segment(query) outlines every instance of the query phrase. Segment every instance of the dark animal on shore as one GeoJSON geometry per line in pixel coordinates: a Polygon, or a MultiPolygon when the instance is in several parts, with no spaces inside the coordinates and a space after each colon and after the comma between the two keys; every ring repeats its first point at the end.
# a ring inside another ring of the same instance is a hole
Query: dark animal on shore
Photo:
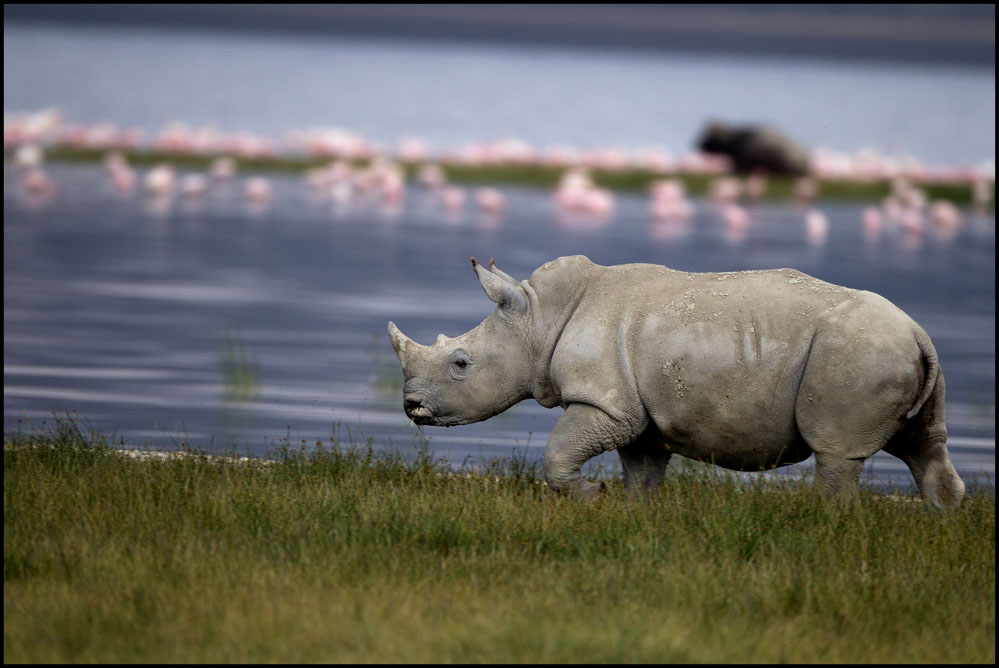
{"type": "Polygon", "coordinates": [[[389,323],[389,337],[404,370],[404,411],[418,425],[454,426],[484,420],[530,397],[546,407],[561,406],[565,411],[548,439],[542,469],[549,487],[589,499],[600,493],[602,485],[582,479],[581,464],[605,451],[618,450],[628,492],[652,490],[662,483],[670,456],[676,454],[737,470],[756,471],[815,458],[816,481],[836,493],[852,494],[857,490],[864,461],[882,449],[906,462],[923,494],[937,507],[957,507],[966,489],[949,459],[944,411],[944,379],[933,344],[923,328],[890,301],[876,294],[830,284],[792,269],[694,274],[651,264],[600,266],[579,255],[549,261],[523,282],[472,260],[476,276],[496,308],[477,328],[452,339],[441,334],[432,346],[419,345],[389,323]]]}
{"type": "Polygon", "coordinates": [[[698,148],[705,153],[725,155],[731,160],[735,171],[742,174],[754,172],[776,175],[799,176],[807,174],[809,169],[809,159],[807,151],[794,141],[772,128],[754,125],[744,126],[730,126],[723,123],[713,122],[706,127],[697,144],[698,148]]]}

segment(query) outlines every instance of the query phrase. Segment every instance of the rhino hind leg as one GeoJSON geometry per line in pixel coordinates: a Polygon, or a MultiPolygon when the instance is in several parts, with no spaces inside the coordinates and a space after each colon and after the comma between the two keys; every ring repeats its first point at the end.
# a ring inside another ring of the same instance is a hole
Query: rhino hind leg
{"type": "Polygon", "coordinates": [[[920,491],[932,505],[938,508],[955,508],[959,506],[964,495],[965,485],[957,473],[950,459],[946,445],[947,433],[943,408],[945,391],[943,377],[941,372],[933,393],[917,414],[889,441],[884,450],[905,462],[912,474],[920,491]]]}
{"type": "Polygon", "coordinates": [[[667,449],[662,437],[655,425],[650,425],[639,439],[628,445],[617,448],[622,463],[625,491],[630,496],[638,496],[655,492],[663,483],[671,454],[667,449]]]}
{"type": "Polygon", "coordinates": [[[861,475],[866,458],[846,458],[835,454],[821,453],[815,452],[816,466],[815,473],[817,486],[834,496],[846,498],[854,496],[858,492],[861,475]]]}
{"type": "Polygon", "coordinates": [[[802,437],[815,454],[815,482],[819,488],[838,497],[854,496],[859,490],[861,474],[866,460],[885,446],[897,425],[897,418],[877,400],[861,400],[854,410],[824,406],[825,410],[815,407],[815,394],[811,399],[799,397],[796,419],[802,437]],[[803,402],[809,403],[808,407],[800,407],[803,402]],[[896,422],[892,426],[886,422],[896,422]]]}
{"type": "Polygon", "coordinates": [[[543,473],[548,486],[555,491],[565,492],[591,502],[605,490],[605,484],[582,480],[581,465],[593,457],[626,444],[631,440],[627,427],[592,405],[577,403],[570,404],[550,435],[543,457],[543,473]]]}
{"type": "Polygon", "coordinates": [[[913,475],[920,491],[934,507],[945,509],[958,508],[965,494],[965,485],[957,473],[950,459],[945,440],[913,442],[902,448],[892,448],[891,453],[896,455],[906,463],[913,475]]]}
{"type": "Polygon", "coordinates": [[[919,390],[914,369],[911,377],[899,382],[890,344],[877,351],[876,340],[868,345],[875,349],[871,355],[856,355],[848,338],[819,334],[813,342],[798,391],[795,406],[795,418],[798,431],[816,456],[815,480],[818,487],[837,496],[852,496],[859,490],[860,478],[865,461],[884,447],[902,426],[900,419],[911,407],[919,390]],[[881,360],[881,367],[871,367],[870,358],[881,360]]]}

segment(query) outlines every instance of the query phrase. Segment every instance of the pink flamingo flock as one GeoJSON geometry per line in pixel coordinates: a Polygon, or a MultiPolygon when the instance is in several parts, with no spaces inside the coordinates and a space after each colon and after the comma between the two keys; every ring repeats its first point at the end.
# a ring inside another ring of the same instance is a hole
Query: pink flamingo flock
{"type": "MultiPolygon", "coordinates": [[[[24,193],[41,201],[56,196],[60,187],[43,169],[44,151],[50,148],[73,148],[108,151],[104,165],[112,188],[119,193],[129,193],[140,186],[140,177],[124,156],[127,150],[144,149],[181,156],[215,156],[205,173],[190,173],[179,178],[175,167],[164,163],[149,169],[141,180],[141,189],[148,197],[162,199],[176,195],[190,201],[204,196],[215,184],[236,178],[238,160],[299,156],[330,159],[328,165],[307,170],[303,176],[308,188],[339,206],[361,202],[375,202],[389,210],[398,210],[406,197],[405,163],[418,166],[415,177],[447,214],[457,217],[470,202],[484,215],[500,217],[507,207],[506,196],[496,188],[480,187],[471,192],[448,182],[445,166],[526,165],[557,167],[565,170],[551,193],[556,223],[597,228],[612,221],[617,201],[613,191],[596,185],[589,172],[639,169],[662,175],[650,185],[648,210],[652,235],[663,240],[683,233],[696,208],[678,177],[686,173],[713,176],[708,201],[731,241],[744,239],[754,216],[743,203],[760,199],[768,188],[765,174],[753,174],[743,179],[732,175],[726,158],[694,152],[676,156],[653,145],[632,152],[619,147],[582,150],[563,145],[542,150],[516,138],[474,143],[435,152],[426,140],[406,136],[391,150],[338,127],[291,131],[282,144],[248,133],[224,134],[210,128],[192,128],[173,121],[147,143],[140,128],[120,128],[108,123],[95,125],[65,124],[59,111],[49,109],[34,113],[4,114],[4,156],[11,154],[24,193]]],[[[823,180],[891,181],[891,193],[877,206],[865,207],[860,218],[866,240],[877,240],[888,225],[917,241],[929,228],[949,239],[963,226],[961,211],[947,200],[928,201],[922,185],[933,183],[971,184],[975,209],[982,210],[991,202],[994,190],[994,160],[975,166],[931,168],[914,158],[890,159],[866,148],[852,156],[819,148],[813,154],[811,174],[794,182],[794,199],[803,206],[803,225],[808,242],[821,246],[828,233],[828,219],[812,205],[823,180]]],[[[261,175],[244,179],[241,193],[248,203],[265,207],[273,197],[272,183],[261,175]]]]}

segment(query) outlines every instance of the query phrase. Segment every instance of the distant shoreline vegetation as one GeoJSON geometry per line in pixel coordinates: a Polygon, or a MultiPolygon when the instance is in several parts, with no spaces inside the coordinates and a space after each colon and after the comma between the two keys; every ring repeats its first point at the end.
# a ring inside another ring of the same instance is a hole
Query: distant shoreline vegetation
{"type": "MultiPolygon", "coordinates": [[[[430,161],[440,165],[447,179],[452,183],[506,185],[551,189],[557,186],[567,167],[542,165],[504,164],[472,165],[442,161],[430,161]]],[[[594,184],[623,193],[646,193],[658,179],[672,178],[682,181],[689,195],[710,196],[712,184],[720,177],[714,173],[658,172],[633,167],[610,170],[597,168],[590,170],[594,184]]],[[[878,201],[892,194],[891,180],[863,181],[836,179],[819,181],[816,198],[824,200],[865,201],[878,201]]],[[[328,157],[294,156],[248,157],[235,159],[238,169],[246,171],[300,174],[327,166],[332,159],[328,157]]],[[[213,162],[227,154],[186,154],[147,149],[131,149],[120,152],[135,166],[152,166],[167,162],[179,168],[208,169],[213,162]]],[[[972,205],[974,201],[974,184],[924,183],[921,187],[929,198],[947,200],[959,205],[972,205]]],[[[46,151],[46,158],[54,162],[81,163],[97,163],[107,158],[108,150],[84,148],[55,147],[46,151]]],[[[796,178],[771,176],[760,198],[770,200],[794,200],[796,178]]],[[[408,179],[415,178],[422,163],[402,161],[408,179]]],[[[371,160],[358,160],[355,166],[366,166],[371,160]]]]}
{"type": "MultiPolygon", "coordinates": [[[[390,163],[407,182],[415,180],[430,186],[453,184],[511,185],[552,189],[558,188],[568,172],[584,170],[591,181],[586,188],[621,192],[648,193],[665,180],[675,181],[687,195],[714,196],[720,180],[734,180],[729,161],[723,156],[694,152],[675,155],[660,147],[648,146],[633,150],[616,147],[582,149],[563,145],[542,149],[516,138],[466,144],[456,149],[434,150],[421,138],[403,138],[391,150],[338,127],[294,130],[281,142],[247,133],[225,134],[211,128],[192,129],[181,123],[171,123],[150,141],[139,128],[121,129],[111,124],[87,125],[64,123],[61,112],[49,108],[35,113],[4,113],[4,159],[21,168],[40,167],[43,160],[88,163],[114,159],[123,164],[142,166],[164,165],[193,170],[210,170],[221,161],[228,161],[228,171],[279,172],[304,175],[308,181],[316,171],[331,169],[338,161],[345,170],[363,169],[374,163],[390,163]],[[424,175],[428,167],[436,169],[436,182],[430,182],[424,175]]],[[[811,174],[800,178],[754,175],[736,179],[735,192],[749,199],[788,200],[852,200],[879,202],[909,188],[917,187],[926,201],[940,200],[983,209],[994,206],[995,175],[993,159],[977,165],[931,167],[912,157],[886,157],[868,149],[845,155],[820,149],[811,153],[811,174]]],[[[728,182],[721,190],[731,191],[734,185],[728,182]]]]}

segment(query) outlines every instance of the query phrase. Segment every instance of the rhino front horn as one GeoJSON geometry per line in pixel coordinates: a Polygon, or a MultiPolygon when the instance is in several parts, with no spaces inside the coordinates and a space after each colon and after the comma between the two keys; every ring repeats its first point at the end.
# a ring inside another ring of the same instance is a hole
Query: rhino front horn
{"type": "Polygon", "coordinates": [[[403,362],[406,352],[407,346],[415,343],[398,329],[391,320],[388,324],[388,331],[391,342],[395,352],[400,361],[403,362]]]}

